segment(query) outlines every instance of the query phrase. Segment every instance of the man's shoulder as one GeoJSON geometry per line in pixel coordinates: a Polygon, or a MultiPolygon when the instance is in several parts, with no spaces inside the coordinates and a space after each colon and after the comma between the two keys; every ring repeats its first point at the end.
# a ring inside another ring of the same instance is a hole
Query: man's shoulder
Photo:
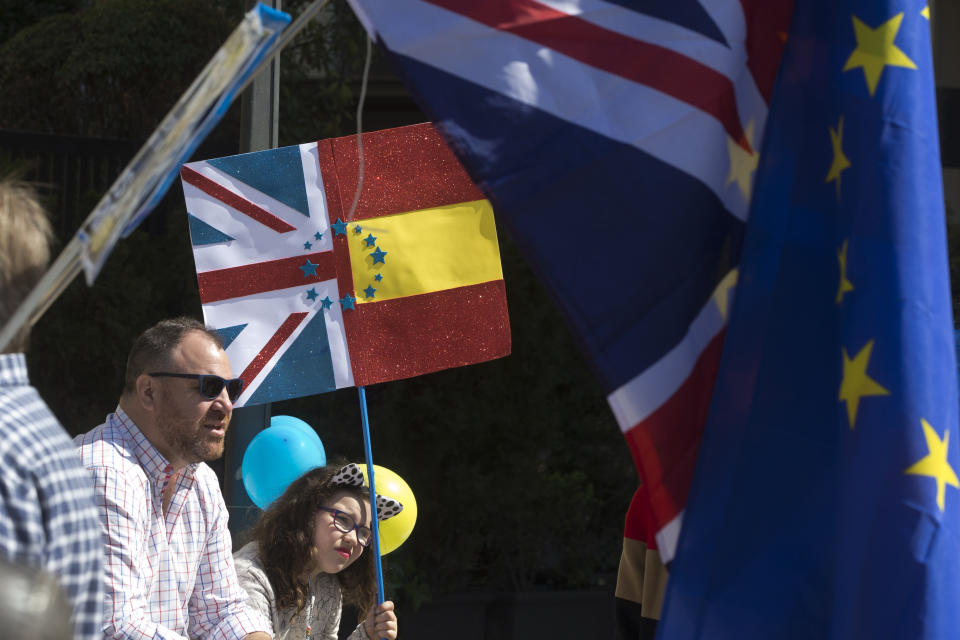
{"type": "Polygon", "coordinates": [[[79,452],[82,463],[87,469],[112,469],[122,472],[142,470],[129,442],[120,429],[108,420],[87,432],[74,437],[73,442],[79,452]]]}
{"type": "Polygon", "coordinates": [[[45,439],[51,434],[56,434],[68,440],[66,433],[49,408],[32,386],[4,387],[0,386],[0,432],[4,436],[2,440],[7,441],[11,438],[26,437],[41,432],[45,439]]]}
{"type": "Polygon", "coordinates": [[[13,536],[25,550],[32,544],[34,549],[47,555],[47,562],[57,562],[53,549],[62,549],[64,545],[77,545],[87,550],[100,549],[99,523],[94,505],[93,485],[68,435],[42,400],[31,387],[21,387],[22,393],[10,393],[8,389],[0,391],[0,486],[4,495],[14,497],[4,502],[4,518],[12,519],[0,527],[0,535],[9,545],[13,536]]]}
{"type": "Polygon", "coordinates": [[[68,435],[44,402],[31,387],[24,387],[15,392],[0,388],[0,457],[6,470],[15,472],[13,468],[25,468],[35,475],[42,475],[57,469],[81,468],[76,452],[68,435]]]}

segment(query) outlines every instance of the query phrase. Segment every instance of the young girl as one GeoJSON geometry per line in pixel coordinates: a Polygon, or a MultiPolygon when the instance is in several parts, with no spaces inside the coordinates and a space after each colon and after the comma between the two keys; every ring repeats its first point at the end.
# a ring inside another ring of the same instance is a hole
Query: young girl
{"type": "MultiPolygon", "coordinates": [[[[357,464],[313,469],[295,481],[265,512],[253,531],[253,540],[234,555],[240,584],[247,593],[249,605],[270,620],[275,640],[297,640],[308,638],[337,640],[342,603],[352,604],[368,615],[349,636],[349,640],[396,639],[397,620],[390,600],[375,608],[377,589],[373,551],[367,548],[371,543],[369,490],[363,486],[363,477],[357,464]]],[[[377,495],[378,521],[397,515],[404,508],[398,501],[377,495]]]]}

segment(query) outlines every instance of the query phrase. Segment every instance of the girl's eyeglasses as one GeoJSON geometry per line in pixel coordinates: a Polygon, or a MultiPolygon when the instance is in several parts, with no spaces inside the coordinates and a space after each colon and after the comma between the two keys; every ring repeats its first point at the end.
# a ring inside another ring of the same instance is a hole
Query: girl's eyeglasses
{"type": "Polygon", "coordinates": [[[333,514],[333,522],[335,527],[341,532],[346,533],[356,530],[358,542],[365,548],[369,546],[372,540],[372,530],[366,526],[358,525],[352,516],[335,508],[325,507],[319,507],[319,509],[333,514]]]}
{"type": "Polygon", "coordinates": [[[198,388],[201,395],[208,399],[212,400],[217,398],[226,385],[228,396],[231,402],[235,402],[241,393],[244,383],[241,378],[225,379],[219,376],[211,374],[200,374],[156,372],[146,374],[152,377],[172,377],[198,380],[198,388]]]}

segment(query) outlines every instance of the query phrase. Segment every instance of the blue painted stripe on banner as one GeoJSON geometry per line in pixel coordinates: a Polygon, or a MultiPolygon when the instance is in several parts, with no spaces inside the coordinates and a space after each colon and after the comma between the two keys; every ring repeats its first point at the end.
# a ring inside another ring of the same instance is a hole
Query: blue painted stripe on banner
{"type": "Polygon", "coordinates": [[[192,246],[201,246],[226,242],[234,240],[234,238],[224,233],[196,217],[188,213],[188,222],[192,246]]]}
{"type": "Polygon", "coordinates": [[[273,368],[264,381],[246,402],[247,406],[336,390],[335,381],[324,314],[321,312],[316,314],[273,368]]]}
{"type": "Polygon", "coordinates": [[[661,358],[679,342],[724,275],[737,263],[745,225],[725,211],[715,194],[693,177],[637,149],[587,130],[406,57],[396,56],[404,73],[436,113],[456,113],[459,125],[450,120],[435,120],[453,145],[460,150],[473,179],[491,196],[499,220],[508,224],[528,260],[547,284],[590,353],[609,392],[661,358]]]}
{"type": "Polygon", "coordinates": [[[309,217],[309,209],[300,150],[298,146],[290,146],[280,148],[208,160],[207,163],[238,179],[309,217]]]}
{"type": "Polygon", "coordinates": [[[215,331],[220,337],[223,343],[223,348],[225,351],[236,338],[248,325],[247,323],[214,329],[215,331]]]}

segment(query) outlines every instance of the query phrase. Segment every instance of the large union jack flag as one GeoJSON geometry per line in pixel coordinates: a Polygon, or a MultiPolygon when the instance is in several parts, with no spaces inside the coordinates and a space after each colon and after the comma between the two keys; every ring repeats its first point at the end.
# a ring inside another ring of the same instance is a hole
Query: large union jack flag
{"type": "Polygon", "coordinates": [[[233,368],[246,383],[236,406],[267,402],[408,377],[504,356],[510,352],[509,322],[492,209],[429,124],[365,134],[367,182],[352,218],[341,204],[352,201],[360,167],[355,136],[186,164],[181,173],[205,322],[221,334],[233,368]]]}
{"type": "MultiPolygon", "coordinates": [[[[936,14],[925,0],[806,0],[793,7],[790,0],[350,0],[367,27],[390,52],[543,275],[586,346],[609,392],[609,400],[636,460],[661,554],[672,565],[659,638],[952,638],[960,627],[958,408],[930,25],[936,14]],[[736,306],[728,303],[736,278],[736,306]]],[[[644,637],[648,624],[624,637],[644,637]]]]}
{"type": "Polygon", "coordinates": [[[749,205],[753,174],[793,3],[782,0],[672,0],[668,1],[532,0],[350,0],[369,33],[392,55],[409,85],[510,228],[572,324],[607,391],[610,404],[635,459],[649,504],[652,530],[666,561],[673,556],[718,363],[749,205]]]}

